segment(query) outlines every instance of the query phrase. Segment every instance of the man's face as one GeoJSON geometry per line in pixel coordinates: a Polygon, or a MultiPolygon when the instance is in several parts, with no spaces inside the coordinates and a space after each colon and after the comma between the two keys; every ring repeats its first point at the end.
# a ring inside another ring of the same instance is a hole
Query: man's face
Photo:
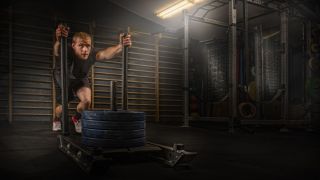
{"type": "Polygon", "coordinates": [[[78,38],[76,38],[72,44],[72,48],[74,49],[75,54],[79,59],[83,60],[87,60],[91,51],[91,38],[84,39],[78,38]]]}

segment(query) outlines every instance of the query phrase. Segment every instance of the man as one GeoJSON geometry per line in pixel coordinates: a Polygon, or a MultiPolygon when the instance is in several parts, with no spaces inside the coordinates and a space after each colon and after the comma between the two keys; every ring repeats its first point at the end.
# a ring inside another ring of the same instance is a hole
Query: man
{"type": "MultiPolygon", "coordinates": [[[[80,123],[81,112],[89,108],[91,103],[91,94],[90,83],[88,77],[88,73],[91,67],[96,61],[107,60],[112,58],[116,55],[121,52],[123,46],[131,46],[131,36],[129,35],[123,37],[123,34],[120,35],[120,39],[118,45],[113,46],[97,51],[93,48],[92,43],[92,39],[90,35],[84,32],[76,32],[73,37],[71,46],[68,47],[68,68],[69,72],[68,93],[68,102],[74,100],[76,96],[80,101],[77,106],[76,113],[72,118],[72,122],[74,123],[76,132],[81,133],[81,121],[80,123]]],[[[59,60],[60,41],[59,41],[61,37],[68,37],[69,30],[70,29],[60,24],[56,30],[56,41],[54,45],[54,55],[56,59],[57,66],[55,67],[53,75],[54,75],[55,83],[59,88],[61,87],[60,72],[60,65],[59,60]]],[[[55,110],[55,117],[53,121],[53,131],[61,130],[61,122],[60,118],[62,114],[61,95],[61,89],[57,91],[56,97],[58,104],[55,110]]]]}

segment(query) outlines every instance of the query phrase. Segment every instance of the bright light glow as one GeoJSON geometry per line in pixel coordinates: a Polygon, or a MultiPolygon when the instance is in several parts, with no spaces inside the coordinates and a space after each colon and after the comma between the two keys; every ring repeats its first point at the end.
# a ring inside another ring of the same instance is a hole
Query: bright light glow
{"type": "Polygon", "coordinates": [[[203,1],[201,0],[180,0],[176,2],[172,4],[171,4],[168,6],[157,12],[156,13],[157,16],[163,19],[170,17],[181,11],[190,7],[196,3],[203,1]]]}
{"type": "Polygon", "coordinates": [[[159,15],[160,17],[164,19],[172,16],[183,10],[188,8],[192,6],[194,4],[190,3],[188,3],[180,7],[175,8],[175,9],[166,13],[162,15],[159,15]]]}

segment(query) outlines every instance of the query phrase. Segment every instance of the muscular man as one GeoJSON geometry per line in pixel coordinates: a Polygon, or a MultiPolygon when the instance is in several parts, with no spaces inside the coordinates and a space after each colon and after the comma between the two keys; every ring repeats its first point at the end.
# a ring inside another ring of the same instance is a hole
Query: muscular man
{"type": "MultiPolygon", "coordinates": [[[[76,96],[80,101],[77,106],[76,113],[72,118],[72,122],[74,123],[76,132],[81,133],[81,121],[80,123],[81,112],[89,108],[91,103],[91,94],[90,83],[88,77],[88,73],[91,67],[96,61],[107,60],[113,58],[117,54],[121,52],[123,45],[128,46],[132,45],[130,34],[123,38],[123,34],[120,35],[119,44],[97,51],[93,48],[92,43],[92,39],[90,35],[84,32],[76,32],[73,37],[71,46],[68,47],[68,68],[69,72],[68,91],[68,102],[74,100],[76,96]]],[[[55,83],[58,87],[58,89],[61,87],[60,72],[59,53],[60,47],[60,41],[59,41],[61,37],[68,37],[69,30],[70,29],[62,25],[59,25],[56,30],[56,41],[54,45],[54,55],[56,59],[57,66],[55,67],[53,75],[55,80],[55,83]]],[[[55,117],[53,121],[53,131],[61,130],[61,122],[60,118],[62,113],[61,98],[61,90],[58,90],[57,94],[56,98],[58,103],[55,110],[55,117]]]]}

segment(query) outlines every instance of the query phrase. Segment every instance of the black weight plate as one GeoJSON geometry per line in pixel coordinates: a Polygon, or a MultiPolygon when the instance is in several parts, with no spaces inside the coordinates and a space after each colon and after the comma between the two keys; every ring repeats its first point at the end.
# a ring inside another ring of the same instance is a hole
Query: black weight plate
{"type": "Polygon", "coordinates": [[[143,117],[145,116],[144,112],[123,111],[112,111],[100,110],[96,110],[94,111],[84,111],[82,114],[82,119],[101,121],[144,121],[145,118],[143,117]]]}
{"type": "Polygon", "coordinates": [[[82,118],[88,119],[88,117],[90,117],[94,119],[100,119],[104,117],[110,110],[86,110],[82,112],[82,118]]]}
{"type": "Polygon", "coordinates": [[[122,122],[112,121],[100,121],[81,119],[82,128],[104,130],[134,130],[145,129],[145,122],[143,121],[122,122]]]}
{"type": "Polygon", "coordinates": [[[124,140],[119,140],[105,139],[93,138],[83,137],[82,140],[82,144],[83,144],[90,147],[94,147],[113,148],[126,148],[144,146],[145,144],[145,138],[128,139],[124,140]]]}
{"type": "Polygon", "coordinates": [[[82,131],[82,137],[100,138],[107,139],[118,139],[116,138],[125,139],[129,139],[140,138],[145,137],[145,131],[144,129],[134,130],[105,130],[91,129],[83,128],[82,131]]]}

